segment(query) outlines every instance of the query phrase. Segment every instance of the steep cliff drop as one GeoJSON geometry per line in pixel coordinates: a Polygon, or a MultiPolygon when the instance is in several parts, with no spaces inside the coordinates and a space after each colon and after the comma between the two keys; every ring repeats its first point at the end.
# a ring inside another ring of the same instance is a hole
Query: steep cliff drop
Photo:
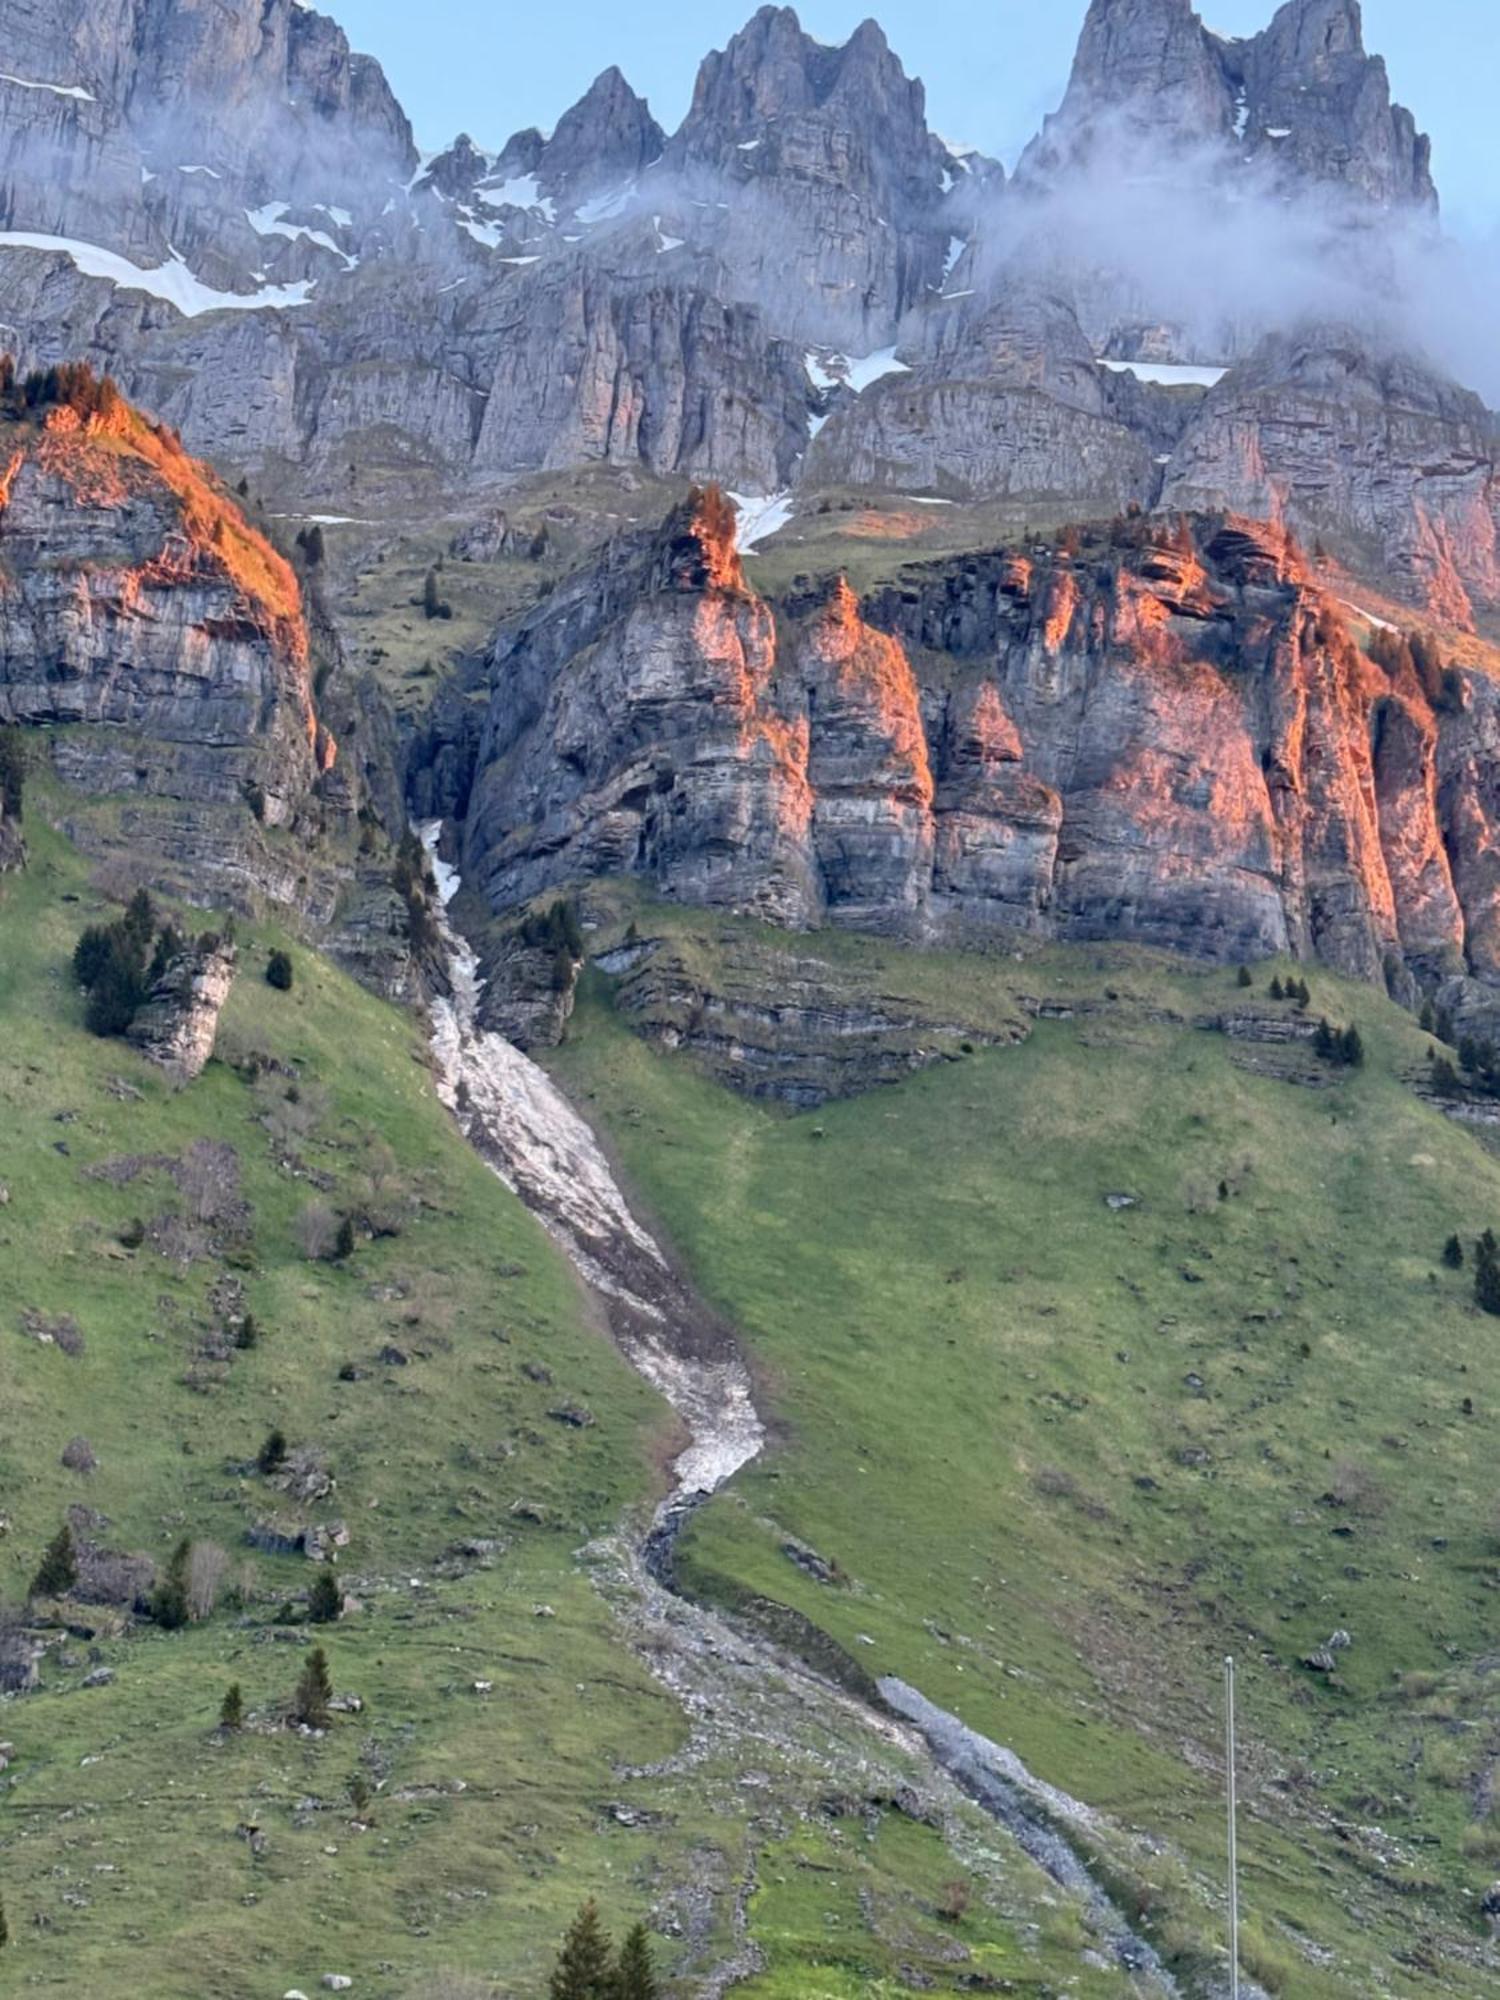
{"type": "MultiPolygon", "coordinates": [[[[1094,1930],[1144,2000],[1169,2000],[1181,1991],[1151,1945],[1138,1935],[1088,1870],[1080,1837],[1101,1830],[1100,1815],[1034,1777],[1014,1753],[987,1740],[896,1678],[880,1682],[881,1706],[862,1704],[770,1645],[675,1592],[673,1545],[690,1514],[763,1450],[765,1434],[745,1362],[633,1212],[593,1132],[543,1070],[509,1042],[478,1024],[481,979],[476,956],[445,916],[460,879],[438,856],[441,821],[420,828],[438,886],[451,994],[434,1002],[432,1043],[441,1095],[486,1163],[538,1216],[600,1303],[611,1334],[625,1357],[671,1405],[690,1435],[672,1465],[673,1483],[643,1538],[612,1543],[601,1580],[652,1671],[675,1693],[700,1730],[708,1717],[728,1718],[743,1740],[795,1737],[801,1724],[823,1745],[831,1732],[868,1734],[860,1759],[891,1754],[927,1763],[996,1821],[1055,1882],[1080,1898],[1094,1930]]],[[[745,1938],[740,1951],[699,1982],[697,1991],[715,1998],[759,1968],[758,1949],[745,1938]]]]}

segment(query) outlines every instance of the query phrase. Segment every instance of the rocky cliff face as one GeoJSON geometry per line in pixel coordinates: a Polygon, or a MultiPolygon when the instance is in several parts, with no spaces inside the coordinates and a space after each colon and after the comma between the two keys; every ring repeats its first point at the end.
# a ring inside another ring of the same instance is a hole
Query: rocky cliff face
{"type": "Polygon", "coordinates": [[[915,566],[863,606],[842,580],[768,605],[747,584],[717,506],[701,498],[654,536],[627,540],[496,644],[490,708],[466,825],[464,871],[498,912],[599,874],[638,874],[664,895],[756,912],[792,926],[828,921],[925,937],[1010,930],[1069,939],[1116,937],[1230,960],[1289,950],[1367,977],[1500,969],[1499,906],[1490,866],[1499,771],[1492,685],[1477,675],[1451,677],[1445,694],[1379,666],[1356,646],[1338,602],[1318,589],[1284,530],[1225,517],[1166,525],[1126,519],[1071,552],[1043,545],[915,566]]]}
{"type": "Polygon", "coordinates": [[[10,318],[26,364],[91,357],[184,434],[189,446],[361,515],[370,494],[509,483],[526,473],[601,462],[705,479],[755,494],[852,484],[1054,502],[1056,511],[1211,502],[1326,534],[1450,612],[1483,615],[1494,594],[1483,517],[1492,504],[1494,437],[1472,411],[1454,414],[1450,387],[1363,330],[1345,384],[1323,368],[1315,392],[1328,420],[1306,423],[1306,369],[1285,369],[1274,340],[1309,342],[1296,305],[1239,303],[1209,330],[1188,325],[1170,257],[1134,268],[1141,239],[1173,235],[1161,218],[1121,216],[1102,246],[1080,232],[1092,189],[1130,187],[1144,157],[1159,201],[1318,215],[1330,263],[1378,318],[1396,283],[1386,255],[1392,219],[1431,215],[1428,148],[1364,46],[1354,0],[1289,0],[1259,36],[1233,41],[1207,31],[1186,0],[1094,0],[1065,100],[1008,188],[999,170],[930,133],[923,93],[870,22],[837,49],[816,43],[787,8],[766,7],[703,64],[687,118],[667,136],[618,69],[606,69],[551,133],[517,132],[496,155],[463,138],[421,170],[386,82],[328,21],[292,0],[233,0],[208,12],[149,0],[0,1],[0,33],[15,69],[0,85],[0,240],[10,318]],[[1253,374],[1211,405],[1117,372],[1142,359],[1245,364],[1253,374]],[[1390,433],[1399,464],[1388,492],[1338,463],[1348,435],[1367,459],[1390,433]]]}
{"type": "Polygon", "coordinates": [[[267,828],[292,827],[336,751],[314,713],[308,641],[298,583],[290,567],[244,520],[228,497],[171,439],[119,402],[85,416],[66,402],[0,424],[4,474],[0,487],[0,719],[55,728],[57,761],[97,791],[253,809],[267,828]]]}

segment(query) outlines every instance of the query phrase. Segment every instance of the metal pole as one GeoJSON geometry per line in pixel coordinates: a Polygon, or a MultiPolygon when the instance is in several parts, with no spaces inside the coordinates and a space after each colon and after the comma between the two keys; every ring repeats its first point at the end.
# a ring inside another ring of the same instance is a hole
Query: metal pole
{"type": "Polygon", "coordinates": [[[1230,1985],[1231,2000],[1239,2000],[1239,1905],[1237,1839],[1237,1790],[1235,1692],[1235,1664],[1232,1657],[1226,1657],[1224,1664],[1225,1691],[1228,1836],[1230,1985]]]}

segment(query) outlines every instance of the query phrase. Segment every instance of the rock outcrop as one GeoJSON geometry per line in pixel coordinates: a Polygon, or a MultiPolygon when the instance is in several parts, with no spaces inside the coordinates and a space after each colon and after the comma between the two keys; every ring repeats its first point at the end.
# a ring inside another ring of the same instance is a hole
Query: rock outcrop
{"type": "Polygon", "coordinates": [[[188,848],[201,893],[260,884],[276,894],[287,871],[271,836],[307,827],[317,792],[337,753],[314,713],[309,639],[296,575],[206,471],[117,397],[82,410],[64,399],[0,418],[0,568],[0,722],[46,727],[58,772],[81,791],[116,799],[126,846],[188,848]]]}
{"type": "Polygon", "coordinates": [[[661,894],[755,913],[794,927],[827,921],[933,939],[1017,930],[1062,939],[1119,938],[1232,961],[1286,950],[1368,978],[1500,973],[1500,880],[1490,865],[1500,788],[1492,683],[1456,672],[1437,690],[1407,666],[1383,667],[1356,646],[1340,602],[1319,589],[1284,529],[1223,516],[1165,524],[1130,518],[1064,545],[993,551],[910,568],[863,604],[842,580],[765,603],[748,585],[712,495],[679,512],[659,535],[627,537],[496,642],[490,706],[465,823],[463,872],[498,913],[595,876],[639,875],[661,894]]]}
{"type": "Polygon", "coordinates": [[[235,948],[215,935],[207,935],[183,947],[166,966],[128,1029],[128,1039],[150,1060],[162,1067],[181,1085],[199,1076],[213,1052],[218,1022],[232,984],[237,958],[235,948]]]}

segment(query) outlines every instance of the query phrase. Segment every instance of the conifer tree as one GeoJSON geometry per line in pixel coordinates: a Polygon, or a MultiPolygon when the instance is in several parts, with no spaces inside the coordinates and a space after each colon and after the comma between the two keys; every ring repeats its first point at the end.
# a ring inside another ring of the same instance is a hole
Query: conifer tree
{"type": "Polygon", "coordinates": [[[1240,989],[1249,989],[1253,984],[1253,979],[1248,967],[1242,965],[1238,968],[1237,977],[1237,984],[1240,989]]]}
{"type": "Polygon", "coordinates": [[[1269,989],[1269,997],[1276,1002],[1284,999],[1284,990],[1279,976],[1274,976],[1269,989]]]}
{"type": "Polygon", "coordinates": [[[627,1934],[620,1951],[616,1985],[617,2000],[658,2000],[661,1991],[645,1926],[638,1921],[627,1934]]]}
{"type": "Polygon", "coordinates": [[[3,1899],[0,1899],[0,1948],[7,1946],[10,1941],[10,1934],[3,1899]]]}
{"type": "Polygon", "coordinates": [[[76,1553],[70,1526],[65,1522],[45,1550],[31,1586],[31,1597],[56,1597],[66,1595],[77,1581],[78,1571],[76,1553]]]}
{"type": "Polygon", "coordinates": [[[219,1720],[220,1729],[229,1732],[236,1732],[242,1729],[244,1720],[244,1706],[241,1685],[235,1681],[227,1688],[220,1707],[219,1720]]]}
{"type": "Polygon", "coordinates": [[[324,1567],[315,1578],[309,1593],[309,1620],[315,1623],[331,1623],[338,1621],[343,1609],[343,1597],[332,1569],[324,1567]]]}
{"type": "Polygon", "coordinates": [[[616,1984],[611,1943],[602,1926],[596,1904],[591,1898],[581,1908],[567,1934],[549,1984],[549,2000],[615,2000],[616,1984]]]}
{"type": "Polygon", "coordinates": [[[184,1537],[177,1545],[152,1596],[151,1609],[153,1620],[167,1630],[176,1630],[185,1625],[189,1617],[188,1588],[188,1572],[191,1553],[191,1541],[184,1537]]]}
{"type": "Polygon", "coordinates": [[[1464,1261],[1464,1254],[1461,1241],[1456,1232],[1448,1238],[1443,1248],[1442,1257],[1443,1262],[1449,1269],[1461,1269],[1464,1261]]]}
{"type": "Polygon", "coordinates": [[[276,1427],[267,1436],[259,1450],[256,1462],[258,1470],[263,1474],[271,1474],[284,1464],[287,1454],[287,1443],[284,1433],[276,1427]]]}
{"type": "Polygon", "coordinates": [[[309,1655],[297,1685],[293,1701],[293,1719],[309,1728],[326,1729],[331,1721],[330,1703],[333,1689],[326,1656],[322,1647],[315,1647],[309,1655]]]}

